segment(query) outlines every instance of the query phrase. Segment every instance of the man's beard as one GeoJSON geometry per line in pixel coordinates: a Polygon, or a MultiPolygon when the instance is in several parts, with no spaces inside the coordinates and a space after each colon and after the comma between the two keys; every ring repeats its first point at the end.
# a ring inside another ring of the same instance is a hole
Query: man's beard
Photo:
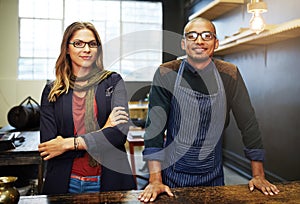
{"type": "Polygon", "coordinates": [[[203,62],[207,61],[210,57],[211,56],[204,54],[200,54],[202,55],[191,55],[189,56],[193,61],[201,63],[202,62],[203,62]]]}

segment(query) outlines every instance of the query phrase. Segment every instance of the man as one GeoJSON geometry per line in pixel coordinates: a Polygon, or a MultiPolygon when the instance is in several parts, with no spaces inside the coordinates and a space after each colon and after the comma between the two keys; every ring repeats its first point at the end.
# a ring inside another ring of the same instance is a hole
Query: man
{"type": "Polygon", "coordinates": [[[260,132],[253,108],[246,87],[237,67],[230,63],[213,58],[214,50],[218,48],[219,42],[216,36],[216,29],[212,22],[202,18],[196,18],[187,23],[184,29],[184,34],[181,44],[182,49],[185,50],[187,58],[183,60],[176,60],[162,64],[156,72],[154,77],[149,99],[149,111],[146,125],[144,158],[148,163],[150,176],[149,183],[139,197],[140,201],[146,202],[155,200],[160,193],[166,192],[169,196],[173,196],[170,188],[189,186],[213,186],[224,185],[224,178],[222,164],[222,134],[229,122],[229,111],[232,110],[243,137],[245,156],[251,160],[252,174],[253,178],[249,182],[250,192],[257,188],[267,195],[273,195],[279,192],[276,186],[268,182],[265,178],[263,166],[264,152],[260,132]]]}

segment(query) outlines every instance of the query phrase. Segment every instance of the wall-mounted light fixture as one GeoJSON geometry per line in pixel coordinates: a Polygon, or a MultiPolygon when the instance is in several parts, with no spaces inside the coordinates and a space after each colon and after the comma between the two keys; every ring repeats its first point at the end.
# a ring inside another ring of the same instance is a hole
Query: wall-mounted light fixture
{"type": "Polygon", "coordinates": [[[267,4],[261,0],[251,0],[251,2],[247,4],[247,9],[248,13],[252,13],[252,17],[250,21],[250,29],[257,33],[258,34],[264,30],[265,28],[265,22],[261,14],[262,13],[267,12],[267,4]]]}

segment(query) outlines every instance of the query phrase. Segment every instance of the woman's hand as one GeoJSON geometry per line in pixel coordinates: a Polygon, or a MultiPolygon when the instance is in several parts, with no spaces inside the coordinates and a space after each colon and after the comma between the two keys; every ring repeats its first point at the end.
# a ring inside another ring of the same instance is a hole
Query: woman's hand
{"type": "Polygon", "coordinates": [[[128,113],[126,112],[124,107],[115,107],[110,114],[108,119],[107,119],[106,123],[103,128],[112,127],[116,126],[117,125],[127,123],[129,119],[128,113]]]}
{"type": "Polygon", "coordinates": [[[40,144],[38,146],[38,151],[40,152],[40,156],[43,157],[43,160],[48,160],[52,158],[62,154],[67,151],[70,150],[74,149],[74,139],[72,138],[64,138],[60,136],[57,136],[56,138],[40,144]]]}

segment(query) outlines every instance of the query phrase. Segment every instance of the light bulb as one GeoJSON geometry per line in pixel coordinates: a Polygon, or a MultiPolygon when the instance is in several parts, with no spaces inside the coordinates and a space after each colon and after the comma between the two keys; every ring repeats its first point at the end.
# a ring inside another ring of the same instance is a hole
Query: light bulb
{"type": "Polygon", "coordinates": [[[264,30],[265,28],[265,22],[260,12],[253,12],[252,19],[251,17],[250,24],[250,29],[256,33],[257,34],[258,34],[264,30]]]}

